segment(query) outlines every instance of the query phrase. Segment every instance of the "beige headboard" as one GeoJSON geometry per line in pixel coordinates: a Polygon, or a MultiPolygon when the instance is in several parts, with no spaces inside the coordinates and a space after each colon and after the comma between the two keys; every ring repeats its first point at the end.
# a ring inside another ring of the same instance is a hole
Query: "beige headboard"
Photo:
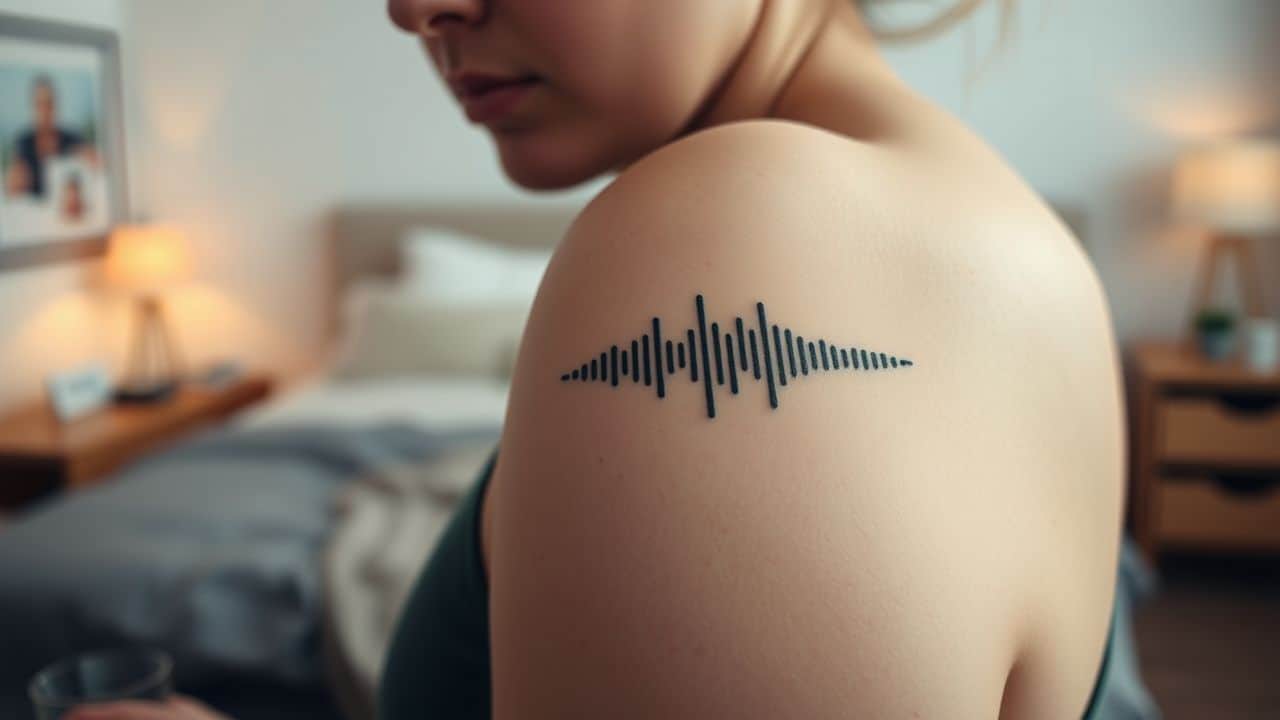
{"type": "MultiPolygon", "coordinates": [[[[385,203],[355,204],[338,207],[333,216],[332,233],[336,300],[353,282],[367,278],[394,278],[400,269],[399,243],[405,232],[414,227],[430,226],[453,229],[500,244],[550,247],[560,240],[583,205],[548,202],[521,204],[405,204],[385,203]]],[[[1083,241],[1085,237],[1082,216],[1072,208],[1054,204],[1054,208],[1083,241]]]]}
{"type": "Polygon", "coordinates": [[[519,204],[483,204],[475,203],[423,204],[384,203],[359,203],[340,206],[330,215],[329,232],[331,265],[329,306],[326,310],[328,330],[331,334],[340,331],[342,299],[352,284],[364,279],[393,279],[400,273],[400,243],[407,230],[418,227],[434,227],[452,229],[499,244],[550,247],[560,240],[582,206],[550,202],[519,204]]]}
{"type": "Polygon", "coordinates": [[[550,247],[560,240],[582,206],[549,203],[521,205],[505,204],[454,204],[440,205],[362,204],[339,207],[335,214],[333,226],[334,253],[337,288],[340,293],[353,282],[365,278],[392,278],[400,271],[399,242],[408,229],[428,226],[455,230],[499,244],[521,246],[550,247]]]}
{"type": "MultiPolygon", "coordinates": [[[[550,247],[560,240],[582,205],[545,202],[524,204],[442,204],[437,206],[406,204],[358,204],[339,207],[335,214],[333,227],[337,288],[340,292],[360,278],[390,278],[399,271],[399,242],[406,231],[415,227],[430,226],[453,229],[500,244],[550,247]]],[[[1054,209],[1083,241],[1085,237],[1082,216],[1074,208],[1053,203],[1054,209]]]]}

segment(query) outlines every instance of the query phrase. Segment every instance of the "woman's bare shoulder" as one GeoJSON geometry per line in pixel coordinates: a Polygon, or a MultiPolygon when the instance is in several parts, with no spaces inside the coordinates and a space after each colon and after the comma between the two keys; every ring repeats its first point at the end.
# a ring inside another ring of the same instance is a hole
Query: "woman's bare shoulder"
{"type": "MultiPolygon", "coordinates": [[[[645,201],[671,202],[673,194],[685,189],[710,196],[743,198],[757,193],[765,195],[771,204],[799,199],[782,193],[791,182],[802,181],[804,190],[820,190],[823,186],[844,189],[860,176],[867,179],[867,189],[878,185],[872,180],[888,167],[878,165],[890,157],[876,148],[810,125],[777,119],[758,119],[715,126],[687,135],[652,152],[626,168],[584,211],[585,216],[607,214],[645,201]]],[[[715,220],[716,206],[707,208],[706,219],[715,220]]]]}
{"type": "Polygon", "coordinates": [[[994,155],[936,153],[931,150],[856,141],[813,126],[782,120],[753,120],[708,128],[669,144],[631,165],[584,209],[565,238],[552,279],[576,287],[580,268],[596,275],[610,267],[627,274],[651,266],[656,276],[669,279],[671,266],[714,262],[720,283],[744,282],[763,267],[773,294],[802,289],[852,301],[892,300],[899,312],[928,311],[938,325],[974,321],[994,330],[1006,319],[1020,333],[1028,325],[1018,314],[1070,312],[1091,321],[1082,334],[1110,332],[1102,287],[1079,242],[1043,201],[994,155]]]}
{"type": "MultiPolygon", "coordinates": [[[[1036,467],[1022,413],[1008,404],[1009,391],[1036,402],[1031,383],[999,376],[1024,370],[1027,321],[1014,301],[1019,268],[1046,272],[1053,258],[1002,260],[992,236],[1042,222],[1030,209],[1007,213],[995,229],[984,229],[909,159],[790,123],[753,122],[697,133],[630,166],[573,224],[542,283],[521,347],[489,506],[495,710],[557,716],[604,714],[617,706],[669,717],[885,714],[994,716],[1018,642],[1011,620],[1023,612],[1020,570],[1045,546],[1026,526],[1034,501],[1016,493],[1002,509],[989,501],[1036,467]],[[1000,597],[979,589],[1008,588],[1000,597]]],[[[1066,683],[1066,691],[1086,696],[1088,688],[1066,683]]]]}

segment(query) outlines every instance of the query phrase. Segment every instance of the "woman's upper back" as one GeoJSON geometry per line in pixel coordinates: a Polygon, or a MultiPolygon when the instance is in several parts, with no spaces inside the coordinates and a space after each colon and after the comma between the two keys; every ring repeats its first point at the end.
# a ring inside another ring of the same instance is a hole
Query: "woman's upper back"
{"type": "Polygon", "coordinates": [[[1122,444],[1119,391],[1107,310],[1096,279],[1068,232],[1001,163],[970,144],[871,146],[795,123],[752,121],[705,130],[660,150],[628,169],[577,219],[545,278],[521,347],[500,454],[484,512],[495,714],[505,716],[997,716],[1078,717],[1092,688],[1109,622],[1120,518],[1122,444]]]}

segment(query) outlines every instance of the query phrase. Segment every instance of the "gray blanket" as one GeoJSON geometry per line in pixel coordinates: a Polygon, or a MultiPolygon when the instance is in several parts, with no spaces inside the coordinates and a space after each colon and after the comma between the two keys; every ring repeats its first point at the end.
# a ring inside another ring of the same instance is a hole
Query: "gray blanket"
{"type": "Polygon", "coordinates": [[[10,698],[21,695],[32,672],[60,656],[91,648],[139,643],[163,647],[175,655],[178,684],[194,685],[222,674],[244,674],[302,684],[320,676],[321,551],[333,522],[335,490],[348,481],[428,459],[457,445],[497,440],[496,427],[429,434],[402,425],[367,428],[305,427],[220,431],[203,436],[126,470],[108,484],[47,501],[0,531],[0,693],[10,698]]]}

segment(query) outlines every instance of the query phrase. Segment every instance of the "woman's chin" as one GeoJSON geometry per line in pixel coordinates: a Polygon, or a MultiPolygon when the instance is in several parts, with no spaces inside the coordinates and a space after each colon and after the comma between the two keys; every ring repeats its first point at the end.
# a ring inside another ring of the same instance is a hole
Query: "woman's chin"
{"type": "Polygon", "coordinates": [[[526,137],[519,139],[496,138],[501,165],[505,174],[513,183],[527,190],[548,191],[572,188],[598,176],[608,169],[608,164],[590,160],[579,147],[566,147],[552,143],[543,144],[526,137]]]}
{"type": "Polygon", "coordinates": [[[527,190],[540,191],[551,191],[571,188],[595,177],[598,173],[571,167],[563,163],[546,163],[530,162],[524,158],[511,159],[504,155],[502,159],[502,166],[505,174],[513,183],[527,190]]]}

